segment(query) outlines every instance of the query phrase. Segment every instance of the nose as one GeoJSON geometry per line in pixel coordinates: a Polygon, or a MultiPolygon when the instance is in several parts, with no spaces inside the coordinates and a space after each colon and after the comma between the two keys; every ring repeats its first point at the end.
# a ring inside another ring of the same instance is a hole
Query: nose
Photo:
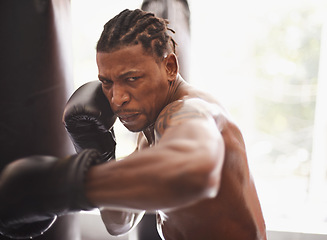
{"type": "Polygon", "coordinates": [[[112,88],[112,97],[111,101],[115,106],[120,107],[127,103],[129,100],[129,95],[124,88],[118,85],[114,84],[114,86],[112,88]]]}

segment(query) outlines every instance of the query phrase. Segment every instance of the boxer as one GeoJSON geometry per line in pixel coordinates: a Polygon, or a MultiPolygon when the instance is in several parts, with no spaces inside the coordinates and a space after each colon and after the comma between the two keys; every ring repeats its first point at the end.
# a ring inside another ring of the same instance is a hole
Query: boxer
{"type": "MultiPolygon", "coordinates": [[[[94,94],[94,88],[85,89],[95,83],[88,83],[73,94],[83,100],[80,105],[78,101],[73,104],[74,114],[70,114],[72,106],[69,102],[64,115],[65,125],[74,116],[78,115],[75,125],[84,136],[81,149],[87,148],[89,144],[102,145],[101,137],[88,139],[87,134],[92,136],[94,129],[88,127],[81,131],[86,124],[77,119],[90,119],[96,126],[96,132],[111,132],[113,128],[101,127],[102,112],[112,111],[112,118],[117,117],[129,131],[139,133],[137,150],[120,161],[115,160],[92,166],[87,173],[85,185],[87,200],[101,210],[102,219],[109,232],[114,235],[119,235],[129,231],[137,224],[145,211],[157,214],[157,227],[162,239],[170,240],[229,239],[255,240],[266,239],[265,224],[253,179],[249,170],[245,145],[241,132],[222,105],[212,96],[195,88],[183,80],[179,72],[179,65],[175,51],[176,43],[169,33],[170,29],[166,20],[157,17],[151,13],[136,9],[123,11],[106,23],[97,45],[96,59],[99,73],[98,77],[101,90],[94,94]],[[104,104],[94,104],[93,100],[84,101],[85,92],[94,97],[105,96],[104,104]],[[89,108],[87,101],[93,102],[89,108]]],[[[101,153],[105,155],[108,150],[104,149],[101,153]]]]}

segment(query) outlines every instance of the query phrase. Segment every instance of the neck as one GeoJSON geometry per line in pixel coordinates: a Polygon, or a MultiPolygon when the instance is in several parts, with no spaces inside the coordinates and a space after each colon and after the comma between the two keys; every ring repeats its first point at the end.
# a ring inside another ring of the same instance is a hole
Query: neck
{"type": "MultiPolygon", "coordinates": [[[[169,104],[181,98],[181,86],[183,85],[184,81],[180,75],[178,75],[176,80],[171,82],[170,85],[165,103],[163,106],[163,108],[169,104]]],[[[144,130],[143,129],[143,133],[147,140],[150,146],[154,144],[155,142],[154,127],[155,123],[153,123],[144,130]]]]}
{"type": "Polygon", "coordinates": [[[180,75],[178,74],[177,78],[176,80],[171,82],[170,84],[171,84],[169,88],[166,101],[164,106],[166,106],[171,103],[179,99],[180,99],[181,95],[181,86],[183,85],[184,81],[180,75]]]}

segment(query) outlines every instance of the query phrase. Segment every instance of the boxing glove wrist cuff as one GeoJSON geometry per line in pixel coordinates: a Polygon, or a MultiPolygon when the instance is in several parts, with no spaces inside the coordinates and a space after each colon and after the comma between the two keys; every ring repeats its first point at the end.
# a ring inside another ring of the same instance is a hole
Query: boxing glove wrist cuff
{"type": "Polygon", "coordinates": [[[72,173],[72,177],[75,172],[75,179],[73,180],[76,184],[73,185],[73,188],[75,199],[73,199],[73,204],[75,203],[79,204],[77,206],[73,206],[72,208],[78,210],[90,210],[96,208],[96,206],[92,205],[86,197],[85,192],[85,186],[86,176],[87,172],[91,166],[98,164],[99,159],[101,159],[101,155],[97,150],[93,149],[86,149],[76,155],[75,154],[76,158],[74,162],[78,165],[71,168],[73,169],[72,173]],[[74,167],[75,169],[77,171],[74,171],[74,167]]]}

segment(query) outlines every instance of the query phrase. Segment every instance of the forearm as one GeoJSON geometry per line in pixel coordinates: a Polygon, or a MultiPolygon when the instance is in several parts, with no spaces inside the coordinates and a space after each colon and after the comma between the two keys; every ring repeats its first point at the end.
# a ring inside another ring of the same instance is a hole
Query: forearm
{"type": "Polygon", "coordinates": [[[146,211],[135,212],[120,210],[116,210],[104,208],[100,210],[102,220],[108,232],[112,235],[116,236],[124,234],[128,232],[132,229],[139,223],[143,216],[145,212],[146,211]]]}
{"type": "MultiPolygon", "coordinates": [[[[157,202],[155,206],[153,206],[155,198],[157,194],[154,184],[158,181],[152,177],[156,164],[151,163],[146,158],[138,159],[139,153],[136,158],[133,155],[132,159],[128,158],[122,161],[107,163],[97,166],[92,167],[87,174],[86,189],[86,193],[89,200],[97,206],[101,208],[102,207],[114,209],[147,210],[155,210],[158,206],[157,202]],[[149,165],[145,163],[149,162],[149,165]]],[[[157,174],[156,178],[161,178],[157,174]]]]}
{"type": "Polygon", "coordinates": [[[91,168],[87,176],[86,189],[88,200],[98,207],[125,208],[152,211],[160,209],[172,209],[185,206],[212,196],[216,193],[220,179],[219,167],[216,166],[215,160],[208,160],[208,154],[213,155],[205,146],[196,146],[187,142],[183,145],[179,144],[180,148],[170,147],[163,149],[160,147],[155,147],[139,152],[132,154],[122,161],[102,164],[91,168]],[[191,150],[197,148],[196,152],[191,150]]]}

